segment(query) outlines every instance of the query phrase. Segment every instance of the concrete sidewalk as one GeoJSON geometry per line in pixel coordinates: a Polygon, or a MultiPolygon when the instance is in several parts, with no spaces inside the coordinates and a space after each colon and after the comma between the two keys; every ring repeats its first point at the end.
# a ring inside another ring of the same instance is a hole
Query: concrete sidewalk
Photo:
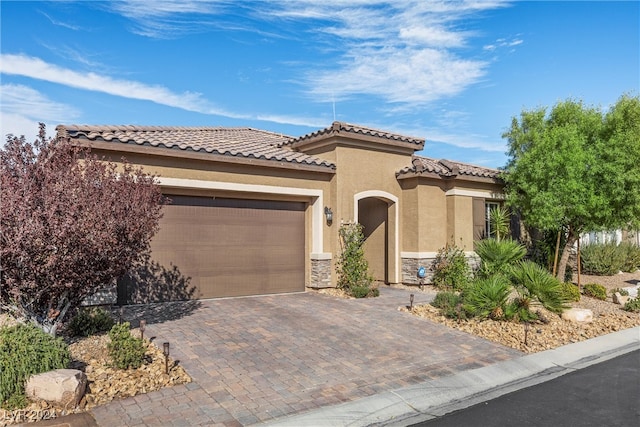
{"type": "Polygon", "coordinates": [[[385,392],[355,401],[265,423],[261,426],[351,426],[403,426],[428,420],[528,387],[547,381],[573,371],[640,349],[640,328],[636,327],[580,342],[467,371],[415,385],[385,392]]]}

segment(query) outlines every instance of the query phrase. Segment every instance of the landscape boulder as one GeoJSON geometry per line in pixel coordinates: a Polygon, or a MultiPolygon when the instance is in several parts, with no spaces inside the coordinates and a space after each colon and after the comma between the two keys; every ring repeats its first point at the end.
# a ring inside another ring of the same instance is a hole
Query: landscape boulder
{"type": "Polygon", "coordinates": [[[565,310],[562,314],[562,319],[564,319],[573,322],[579,322],[588,323],[593,321],[593,314],[592,310],[588,309],[576,308],[572,308],[565,310]]]}
{"type": "Polygon", "coordinates": [[[28,397],[33,400],[44,400],[56,407],[67,408],[71,408],[77,406],[84,395],[87,384],[87,380],[86,376],[82,371],[73,369],[59,369],[30,376],[25,387],[25,392],[28,397]]]}
{"type": "Polygon", "coordinates": [[[612,299],[615,304],[619,304],[624,306],[626,303],[630,298],[630,297],[625,295],[621,295],[619,292],[615,292],[612,297],[612,299]]]}

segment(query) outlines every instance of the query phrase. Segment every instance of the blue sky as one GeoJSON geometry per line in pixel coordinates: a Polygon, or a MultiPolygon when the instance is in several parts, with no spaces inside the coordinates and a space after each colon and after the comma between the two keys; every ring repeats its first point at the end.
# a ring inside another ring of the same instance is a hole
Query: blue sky
{"type": "Polygon", "coordinates": [[[80,1],[0,1],[1,11],[1,135],[10,133],[34,139],[39,121],[45,122],[51,136],[57,124],[112,124],[251,127],[297,136],[329,126],[333,119],[427,139],[422,155],[497,167],[505,165],[506,144],[501,135],[522,110],[548,106],[571,97],[606,109],[624,93],[638,94],[640,86],[640,1],[426,1],[299,0],[295,1],[80,1]]]}

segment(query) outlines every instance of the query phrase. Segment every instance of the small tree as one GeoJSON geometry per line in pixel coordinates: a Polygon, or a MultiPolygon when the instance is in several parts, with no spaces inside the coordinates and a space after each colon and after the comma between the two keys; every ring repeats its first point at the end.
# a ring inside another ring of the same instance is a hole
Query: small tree
{"type": "Polygon", "coordinates": [[[365,257],[363,248],[364,238],[362,225],[358,223],[345,223],[340,226],[339,233],[342,251],[338,260],[337,270],[338,274],[338,288],[344,290],[350,294],[359,297],[368,296],[373,279],[368,271],[368,263],[365,257]]]}
{"type": "Polygon", "coordinates": [[[545,108],[521,113],[520,120],[513,118],[511,128],[502,136],[509,141],[509,160],[503,177],[506,183],[507,203],[521,214],[526,224],[543,230],[566,230],[565,243],[556,276],[563,281],[570,251],[582,232],[603,229],[634,227],[640,222],[640,114],[640,97],[623,96],[605,115],[598,108],[586,107],[580,102],[570,100],[556,104],[547,116],[545,108]]]}
{"type": "Polygon", "coordinates": [[[0,307],[19,317],[27,319],[53,335],[69,311],[78,306],[82,300],[116,279],[134,265],[149,248],[150,240],[157,230],[164,199],[153,177],[125,162],[121,168],[96,157],[87,149],[74,146],[67,140],[46,138],[45,127],[41,123],[39,136],[34,144],[26,143],[24,137],[17,138],[9,134],[7,143],[0,153],[0,211],[1,215],[0,242],[1,273],[0,307]]]}

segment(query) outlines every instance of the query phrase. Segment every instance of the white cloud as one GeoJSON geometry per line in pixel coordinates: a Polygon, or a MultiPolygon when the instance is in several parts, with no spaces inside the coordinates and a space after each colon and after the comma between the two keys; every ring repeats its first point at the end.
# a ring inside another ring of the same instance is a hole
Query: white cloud
{"type": "Polygon", "coordinates": [[[200,32],[203,28],[213,24],[205,17],[217,14],[224,5],[224,1],[174,0],[155,0],[151,1],[129,0],[109,2],[107,7],[112,11],[126,17],[134,23],[133,32],[146,37],[157,38],[174,38],[186,33],[200,32]]]}
{"type": "Polygon", "coordinates": [[[24,135],[29,142],[38,135],[38,122],[46,123],[49,135],[53,134],[55,126],[60,123],[73,121],[79,116],[79,112],[71,106],[53,101],[32,88],[23,85],[9,84],[1,84],[0,89],[1,108],[0,113],[0,132],[3,138],[8,134],[12,134],[16,136],[24,135]]]}
{"type": "Polygon", "coordinates": [[[38,58],[23,55],[4,54],[0,55],[0,72],[12,75],[18,75],[65,85],[71,87],[110,94],[127,98],[151,101],[160,104],[206,114],[217,114],[232,117],[241,116],[218,109],[206,100],[202,98],[200,94],[192,92],[175,93],[160,85],[150,85],[136,81],[116,79],[111,77],[90,72],[84,73],[64,68],[54,64],[47,63],[38,58]]]}
{"type": "Polygon", "coordinates": [[[495,43],[483,46],[483,50],[493,51],[500,48],[517,46],[523,43],[524,41],[518,38],[512,39],[508,39],[500,38],[495,41],[495,43]]]}
{"type": "Polygon", "coordinates": [[[467,45],[475,33],[458,29],[461,21],[480,11],[501,7],[509,3],[502,1],[417,1],[409,0],[354,2],[337,0],[318,1],[308,0],[295,2],[279,1],[266,13],[284,19],[305,19],[314,21],[314,31],[340,38],[334,42],[339,56],[337,63],[310,71],[307,76],[308,91],[316,99],[326,102],[334,98],[344,99],[357,95],[373,95],[390,103],[416,106],[456,95],[483,79],[487,72],[487,62],[461,56],[456,50],[467,45]]]}
{"type": "MultiPolygon", "coordinates": [[[[279,115],[234,113],[217,107],[197,93],[191,92],[176,93],[160,85],[149,85],[136,81],[117,79],[91,72],[85,73],[64,68],[54,64],[47,63],[38,58],[11,54],[1,54],[0,59],[0,73],[22,76],[51,82],[80,89],[99,92],[131,99],[150,101],[159,104],[209,115],[218,115],[230,118],[246,120],[257,120],[304,126],[317,126],[320,120],[302,117],[279,115]]],[[[3,115],[5,106],[12,105],[10,112],[28,117],[28,111],[38,112],[38,116],[58,120],[56,114],[68,107],[49,102],[35,91],[30,92],[23,86],[6,85],[6,93],[3,85],[3,115]]]]}
{"type": "Polygon", "coordinates": [[[134,32],[151,37],[179,37],[182,33],[225,27],[225,13],[233,9],[235,15],[244,14],[243,28],[225,28],[240,31],[259,31],[257,27],[251,29],[253,20],[264,20],[290,24],[298,31],[298,23],[312,24],[313,32],[306,37],[324,36],[322,49],[329,49],[336,53],[336,61],[313,69],[303,78],[309,94],[317,101],[328,102],[334,98],[345,99],[353,95],[374,95],[388,102],[417,105],[456,95],[482,79],[486,74],[487,62],[463,57],[455,50],[467,46],[474,33],[460,29],[462,23],[479,12],[507,6],[509,2],[505,0],[389,0],[385,1],[377,0],[273,0],[268,2],[240,3],[229,1],[191,1],[161,0],[149,2],[131,0],[110,3],[111,10],[130,19],[135,25],[134,32]]]}
{"type": "Polygon", "coordinates": [[[343,68],[310,75],[311,91],[314,95],[326,97],[333,94],[337,98],[344,98],[353,95],[375,95],[394,103],[423,104],[442,98],[456,95],[475,82],[485,74],[486,63],[459,58],[446,51],[426,48],[425,49],[383,50],[366,50],[359,52],[343,68]]]}

